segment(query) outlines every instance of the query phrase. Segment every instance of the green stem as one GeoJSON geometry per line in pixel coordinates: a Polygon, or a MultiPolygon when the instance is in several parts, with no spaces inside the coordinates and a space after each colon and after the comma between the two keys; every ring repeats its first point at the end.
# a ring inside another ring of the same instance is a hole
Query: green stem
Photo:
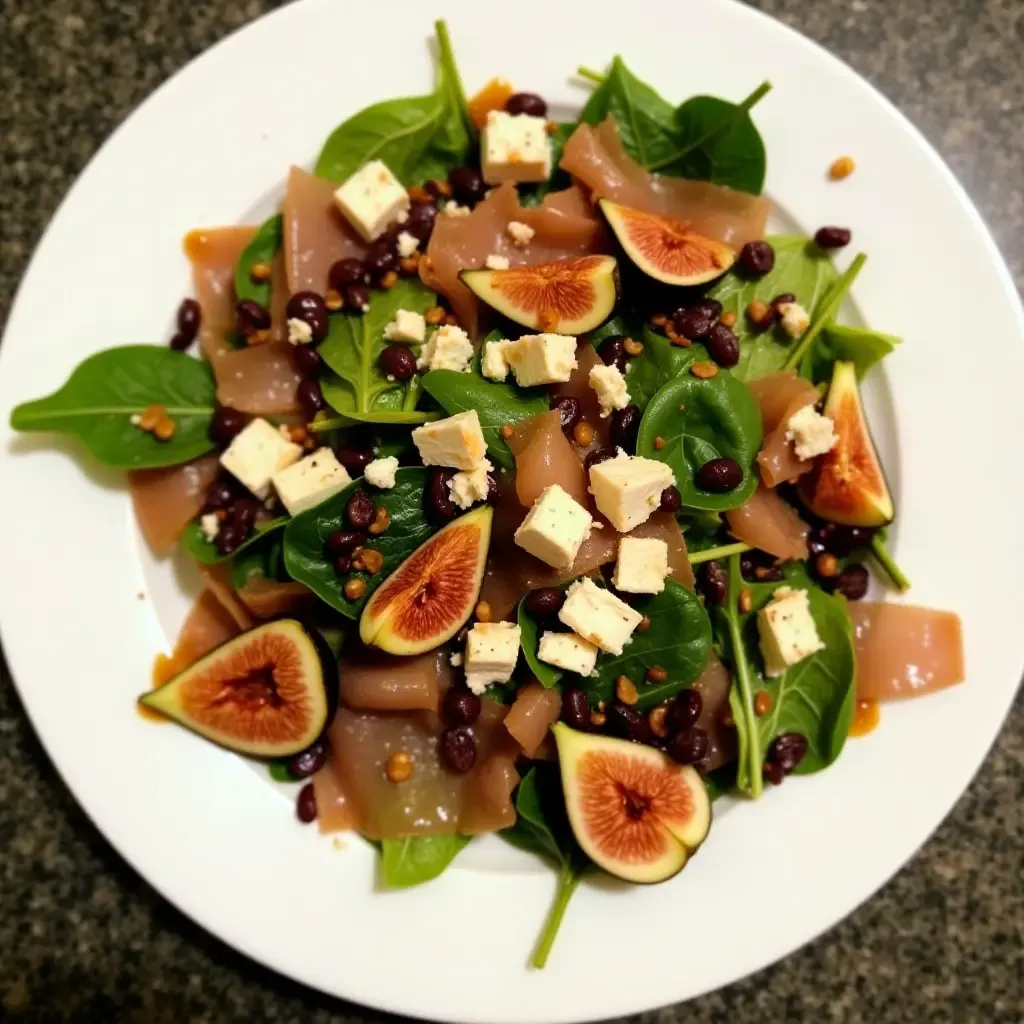
{"type": "Polygon", "coordinates": [[[566,863],[560,870],[555,899],[550,909],[533,955],[532,963],[535,968],[541,969],[545,966],[570,900],[582,876],[566,863]]]}
{"type": "Polygon", "coordinates": [[[881,535],[877,533],[872,537],[871,550],[873,556],[881,566],[896,588],[904,592],[910,589],[911,585],[910,581],[900,569],[888,551],[881,535]]]}
{"type": "Polygon", "coordinates": [[[730,112],[729,116],[725,118],[697,139],[690,143],[686,147],[651,165],[647,169],[653,171],[672,164],[690,152],[701,147],[730,126],[738,119],[745,115],[772,89],[771,82],[765,81],[730,112]]]}
{"type": "Polygon", "coordinates": [[[753,703],[753,687],[748,663],[741,633],[738,606],[740,593],[743,583],[739,554],[733,554],[729,561],[729,606],[728,623],[735,676],[739,689],[745,721],[746,749],[751,796],[757,800],[763,793],[762,760],[758,739],[759,731],[753,703]]]}
{"type": "Polygon", "coordinates": [[[741,554],[752,549],[750,545],[740,542],[729,544],[689,554],[688,558],[691,565],[698,564],[716,559],[729,557],[735,554],[741,554]]]}
{"type": "Polygon", "coordinates": [[[865,253],[859,253],[850,266],[835,283],[827,295],[819,314],[792,351],[784,364],[783,370],[797,369],[819,333],[833,317],[866,262],[867,257],[865,253]]]}
{"type": "Polygon", "coordinates": [[[341,416],[328,418],[313,421],[307,425],[307,430],[313,433],[321,433],[350,426],[357,421],[341,416]]]}
{"type": "Polygon", "coordinates": [[[445,21],[442,19],[435,22],[435,29],[438,45],[440,62],[451,81],[463,120],[472,138],[476,138],[478,130],[470,114],[468,101],[455,59],[454,52],[447,26],[445,21]]]}
{"type": "Polygon", "coordinates": [[[589,82],[599,85],[604,82],[604,75],[598,72],[581,65],[576,72],[577,76],[589,82]]]}

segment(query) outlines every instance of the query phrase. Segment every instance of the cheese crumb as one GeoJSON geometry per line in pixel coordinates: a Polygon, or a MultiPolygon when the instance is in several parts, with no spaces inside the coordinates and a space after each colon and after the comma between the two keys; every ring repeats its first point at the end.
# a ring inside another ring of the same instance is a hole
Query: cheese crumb
{"type": "Polygon", "coordinates": [[[458,218],[468,217],[472,211],[468,206],[463,206],[453,201],[447,201],[441,211],[441,215],[449,217],[458,218]]]}
{"type": "Polygon", "coordinates": [[[506,682],[514,671],[518,657],[521,635],[519,626],[508,622],[487,623],[477,622],[469,632],[466,643],[465,662],[467,686],[476,694],[482,694],[491,683],[506,682]]]}
{"type": "Polygon", "coordinates": [[[538,647],[537,657],[541,661],[581,676],[589,676],[595,669],[599,648],[576,633],[543,632],[538,647]]]}
{"type": "Polygon", "coordinates": [[[457,668],[462,666],[464,658],[462,652],[452,652],[449,656],[449,664],[453,667],[457,668]]]}
{"type": "Polygon", "coordinates": [[[548,333],[524,336],[515,341],[503,342],[502,355],[512,370],[519,385],[525,387],[546,384],[567,382],[577,365],[575,353],[577,344],[575,336],[548,333]]]}
{"type": "Polygon", "coordinates": [[[462,470],[474,470],[485,460],[486,446],[477,410],[473,409],[435,422],[425,424],[412,431],[412,439],[418,450],[424,465],[451,467],[462,470]]]}
{"type": "Polygon", "coordinates": [[[215,512],[202,515],[200,519],[200,529],[205,539],[210,543],[214,542],[220,530],[220,521],[215,512]]]}
{"type": "Polygon", "coordinates": [[[766,676],[770,678],[776,678],[782,675],[793,665],[824,648],[818,634],[810,609],[807,591],[783,586],[776,589],[771,600],[757,614],[757,623],[766,676]]]}
{"type": "Polygon", "coordinates": [[[306,345],[312,343],[313,339],[313,332],[311,326],[304,320],[297,318],[291,318],[287,319],[288,341],[293,345],[306,345]]]}
{"type": "Polygon", "coordinates": [[[629,404],[630,399],[625,378],[621,371],[613,365],[600,364],[593,367],[590,372],[588,379],[590,385],[598,397],[601,418],[607,418],[614,410],[623,409],[629,404]]]}
{"type": "Polygon", "coordinates": [[[289,514],[295,516],[321,503],[336,494],[351,482],[351,477],[338,460],[333,450],[327,447],[323,447],[285,469],[280,470],[273,475],[273,486],[289,514]]]}
{"type": "Polygon", "coordinates": [[[807,330],[810,324],[810,317],[808,313],[802,306],[795,302],[787,302],[778,304],[777,308],[781,318],[782,327],[791,338],[798,338],[807,330]]]}
{"type": "Polygon", "coordinates": [[[633,632],[643,619],[642,615],[608,590],[598,587],[591,578],[586,577],[576,580],[566,593],[566,599],[558,615],[559,620],[583,637],[607,653],[621,655],[633,632]]]}
{"type": "Polygon", "coordinates": [[[443,325],[437,329],[424,346],[417,360],[417,368],[421,370],[428,369],[446,369],[462,372],[468,371],[474,352],[472,344],[466,332],[457,326],[443,325]]]}
{"type": "Polygon", "coordinates": [[[476,501],[483,501],[487,498],[489,490],[489,482],[488,475],[492,470],[494,466],[485,458],[480,465],[473,470],[457,472],[448,482],[448,486],[452,500],[460,509],[469,509],[476,501]]]}
{"type": "Polygon", "coordinates": [[[481,153],[482,175],[486,184],[497,185],[506,181],[519,182],[538,182],[546,180],[550,176],[552,161],[551,147],[544,118],[524,114],[512,115],[505,111],[490,110],[481,137],[481,153]]]}
{"type": "Polygon", "coordinates": [[[496,253],[492,253],[487,256],[485,263],[486,268],[492,270],[507,270],[510,266],[509,258],[496,253]]]}
{"type": "Polygon", "coordinates": [[[800,409],[789,418],[786,425],[785,440],[793,442],[795,455],[802,460],[807,460],[831,451],[839,441],[834,429],[834,423],[830,417],[818,413],[811,403],[800,409]]]}
{"type": "Polygon", "coordinates": [[[401,231],[397,238],[397,248],[399,256],[403,258],[410,258],[419,248],[420,240],[410,233],[406,231],[401,231]]]}
{"type": "Polygon", "coordinates": [[[396,474],[399,464],[398,458],[393,456],[387,456],[376,458],[366,465],[364,472],[364,479],[373,486],[382,489],[392,489],[396,483],[396,474]]]}
{"type": "Polygon", "coordinates": [[[384,336],[385,340],[418,344],[424,342],[426,331],[425,317],[420,313],[403,309],[398,309],[395,314],[395,318],[384,328],[384,336]]]}
{"type": "Polygon", "coordinates": [[[220,464],[259,499],[263,500],[270,496],[272,479],[276,473],[296,463],[302,455],[302,447],[285,439],[266,419],[258,418],[251,421],[233,440],[220,457],[220,464]]]}
{"type": "Polygon", "coordinates": [[[535,229],[525,223],[517,221],[510,221],[507,227],[507,232],[517,247],[522,248],[526,247],[532,240],[535,234],[535,229]]]}
{"type": "Polygon", "coordinates": [[[484,377],[497,381],[503,381],[507,378],[510,368],[504,354],[504,347],[511,343],[503,340],[485,342],[480,369],[484,377]]]}

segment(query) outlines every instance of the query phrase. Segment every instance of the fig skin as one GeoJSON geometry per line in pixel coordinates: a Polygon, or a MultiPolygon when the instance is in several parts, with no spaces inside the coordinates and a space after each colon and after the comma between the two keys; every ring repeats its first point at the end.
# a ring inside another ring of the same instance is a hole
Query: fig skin
{"type": "Polygon", "coordinates": [[[806,508],[820,519],[849,526],[872,528],[887,525],[894,517],[894,507],[889,488],[869,430],[859,392],[854,365],[850,362],[837,361],[823,412],[833,420],[838,442],[832,450],[816,458],[814,469],[798,480],[798,493],[806,508]]]}
{"type": "Polygon", "coordinates": [[[646,275],[665,284],[682,287],[705,284],[724,274],[736,261],[738,253],[728,245],[692,232],[680,221],[628,207],[603,198],[598,205],[628,258],[646,275]]]}
{"type": "Polygon", "coordinates": [[[221,645],[161,687],[140,696],[139,702],[207,739],[237,753],[256,758],[285,758],[301,752],[317,740],[333,717],[338,702],[338,671],[336,662],[319,633],[294,619],[280,619],[254,627],[221,645]],[[226,684],[238,686],[236,700],[222,700],[226,684]],[[266,669],[268,657],[274,664],[272,673],[266,669]]]}
{"type": "Polygon", "coordinates": [[[603,870],[625,881],[649,884],[664,881],[681,871],[709,832],[712,808],[702,779],[693,767],[676,764],[660,750],[620,739],[573,730],[561,722],[552,727],[558,750],[567,813],[574,834],[584,852],[603,870]]]}

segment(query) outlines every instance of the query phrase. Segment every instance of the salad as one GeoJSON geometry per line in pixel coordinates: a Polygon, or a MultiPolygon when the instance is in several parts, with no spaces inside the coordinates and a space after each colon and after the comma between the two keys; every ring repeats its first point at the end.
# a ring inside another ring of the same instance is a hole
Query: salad
{"type": "MultiPolygon", "coordinates": [[[[88,357],[57,392],[12,410],[14,429],[70,433],[97,461],[126,471],[138,527],[156,555],[182,548],[199,566],[205,583],[170,656],[160,655],[139,710],[267,765],[274,780],[296,784],[297,817],[327,833],[353,830],[379,846],[382,882],[400,888],[437,878],[473,838],[491,832],[555,865],[558,891],[531,961],[543,967],[575,887],[591,871],[646,884],[676,876],[707,838],[717,798],[760,799],[791,776],[820,772],[878,721],[878,703],[939,690],[964,679],[960,621],[950,612],[866,599],[870,583],[904,592],[910,584],[886,544],[897,510],[861,403],[860,382],[900,339],[836,319],[866,255],[838,270],[832,256],[852,242],[849,228],[823,225],[812,237],[766,235],[765,146],[750,113],[771,89],[766,82],[739,103],[700,94],[674,106],[614,59],[605,72],[578,71],[590,94],[576,120],[552,121],[545,99],[495,78],[468,100],[444,23],[436,24],[436,87],[424,96],[382,101],[346,119],[327,139],[313,170],[289,168],[279,208],[263,224],[195,229],[184,238],[196,293],[179,304],[170,344],[118,346],[88,357]]],[[[836,185],[855,169],[847,156],[829,169],[836,185]]]]}

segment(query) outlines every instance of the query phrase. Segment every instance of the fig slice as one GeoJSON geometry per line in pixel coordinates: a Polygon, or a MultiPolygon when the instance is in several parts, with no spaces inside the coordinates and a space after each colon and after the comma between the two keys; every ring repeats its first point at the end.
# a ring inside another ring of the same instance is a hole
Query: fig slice
{"type": "Polygon", "coordinates": [[[894,504],[867,423],[860,397],[854,362],[838,361],[834,365],[832,378],[823,411],[833,422],[838,441],[831,451],[817,458],[814,469],[798,481],[798,492],[806,507],[814,514],[828,521],[852,526],[877,527],[890,523],[894,516],[894,504]]]}
{"type": "Polygon", "coordinates": [[[654,748],[614,738],[575,731],[559,722],[552,727],[558,751],[567,812],[575,837],[586,854],[602,869],[621,879],[637,883],[661,882],[679,873],[707,835],[711,821],[711,806],[704,783],[693,767],[678,764],[654,748]]]}
{"type": "Polygon", "coordinates": [[[501,270],[467,270],[460,273],[461,280],[482,300],[503,315],[523,326],[544,332],[578,335],[595,329],[611,315],[618,296],[618,267],[615,257],[604,255],[589,255],[501,270]]]}
{"type": "Polygon", "coordinates": [[[162,686],[138,698],[141,704],[160,713],[200,735],[234,752],[260,758],[288,757],[309,747],[325,729],[336,708],[338,684],[336,664],[321,636],[293,619],[283,619],[257,626],[223,644],[162,686]]]}
{"type": "Polygon", "coordinates": [[[449,640],[471,616],[481,587],[491,532],[492,510],[489,506],[480,506],[451,522],[409,555],[376,591],[364,607],[359,624],[360,636],[364,643],[395,655],[417,655],[432,649],[449,640]]]}
{"type": "Polygon", "coordinates": [[[603,198],[599,205],[612,230],[629,258],[643,273],[663,283],[676,286],[695,286],[711,281],[720,276],[732,266],[739,254],[730,246],[692,231],[687,223],[671,217],[658,215],[625,206],[603,198]]]}

